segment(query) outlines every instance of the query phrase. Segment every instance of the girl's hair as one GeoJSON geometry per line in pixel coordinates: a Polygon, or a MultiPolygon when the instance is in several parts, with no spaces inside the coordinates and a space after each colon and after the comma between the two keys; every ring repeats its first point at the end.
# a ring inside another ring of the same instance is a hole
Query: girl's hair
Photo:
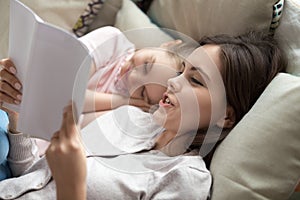
{"type": "MultiPolygon", "coordinates": [[[[182,61],[192,53],[195,49],[199,47],[199,45],[197,42],[193,42],[193,44],[190,40],[189,42],[185,42],[174,44],[169,45],[165,47],[164,48],[169,56],[173,57],[176,60],[176,64],[177,63],[181,66],[182,61]]],[[[178,70],[180,70],[179,68],[178,70]]]]}
{"type": "Polygon", "coordinates": [[[235,112],[235,123],[239,122],[242,118],[250,109],[268,85],[278,72],[284,72],[287,65],[287,59],[277,42],[270,34],[252,31],[239,36],[218,35],[211,37],[204,37],[199,42],[200,45],[214,44],[219,46],[221,50],[220,57],[223,71],[221,72],[226,92],[227,102],[228,105],[232,106],[235,112]]]}

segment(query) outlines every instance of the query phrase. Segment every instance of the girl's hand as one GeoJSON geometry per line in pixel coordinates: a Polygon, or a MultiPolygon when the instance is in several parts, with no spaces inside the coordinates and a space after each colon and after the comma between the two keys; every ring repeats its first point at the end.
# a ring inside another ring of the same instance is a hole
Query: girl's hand
{"type": "Polygon", "coordinates": [[[60,131],[55,132],[51,140],[51,142],[46,152],[46,157],[54,179],[56,183],[57,189],[57,199],[86,199],[86,174],[87,176],[86,157],[85,153],[79,134],[79,129],[74,120],[73,115],[72,106],[70,105],[65,108],[63,116],[63,120],[60,131]]]}
{"type": "Polygon", "coordinates": [[[129,100],[129,105],[135,106],[141,108],[143,111],[148,112],[150,111],[151,105],[146,101],[141,99],[131,98],[129,100]]]}
{"type": "Polygon", "coordinates": [[[21,90],[22,86],[20,82],[16,76],[15,76],[17,72],[15,67],[13,63],[9,58],[0,60],[0,109],[1,109],[7,112],[9,116],[9,128],[8,126],[9,131],[13,133],[17,133],[16,128],[16,126],[18,118],[18,113],[17,113],[6,108],[2,106],[3,102],[11,104],[20,104],[22,98],[22,94],[20,90],[21,90]]]}
{"type": "Polygon", "coordinates": [[[148,112],[150,111],[151,105],[146,101],[142,99],[134,98],[130,97],[125,97],[120,95],[114,94],[112,98],[111,108],[113,109],[124,105],[130,105],[138,107],[142,109],[143,111],[148,112]]]}

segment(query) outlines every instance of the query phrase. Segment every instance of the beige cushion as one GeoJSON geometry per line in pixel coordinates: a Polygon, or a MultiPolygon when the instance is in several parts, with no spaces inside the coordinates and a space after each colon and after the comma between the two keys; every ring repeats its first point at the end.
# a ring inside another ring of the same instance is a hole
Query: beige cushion
{"type": "Polygon", "coordinates": [[[273,6],[278,0],[262,0],[258,1],[242,0],[222,0],[224,1],[216,0],[154,0],[148,12],[148,15],[151,19],[162,27],[173,29],[186,34],[192,37],[196,40],[198,40],[205,35],[213,35],[221,33],[238,34],[250,29],[262,29],[268,31],[272,20],[273,6]]]}
{"type": "Polygon", "coordinates": [[[213,181],[212,200],[237,199],[250,200],[254,199],[275,200],[279,200],[288,199],[296,186],[300,176],[300,77],[295,76],[288,74],[279,74],[269,85],[254,106],[244,118],[237,125],[217,149],[213,157],[211,165],[211,170],[213,177],[213,181]]]}
{"type": "Polygon", "coordinates": [[[287,53],[289,59],[288,72],[296,75],[300,76],[300,36],[299,38],[300,30],[300,1],[298,0],[285,0],[285,3],[282,17],[279,26],[276,31],[275,33],[275,37],[280,41],[283,46],[284,49],[287,53]]]}

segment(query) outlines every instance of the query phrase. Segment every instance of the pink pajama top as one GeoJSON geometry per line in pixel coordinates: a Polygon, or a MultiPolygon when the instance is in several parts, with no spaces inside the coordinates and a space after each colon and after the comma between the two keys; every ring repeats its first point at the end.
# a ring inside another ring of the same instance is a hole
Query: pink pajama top
{"type": "Polygon", "coordinates": [[[134,53],[135,49],[134,44],[129,41],[121,31],[113,27],[107,26],[95,30],[78,39],[84,43],[89,50],[93,58],[96,67],[96,71],[90,78],[88,85],[88,89],[94,90],[99,92],[108,93],[115,93],[127,96],[128,95],[128,91],[125,84],[121,81],[121,77],[119,75],[121,68],[127,61],[131,59],[134,53]]]}

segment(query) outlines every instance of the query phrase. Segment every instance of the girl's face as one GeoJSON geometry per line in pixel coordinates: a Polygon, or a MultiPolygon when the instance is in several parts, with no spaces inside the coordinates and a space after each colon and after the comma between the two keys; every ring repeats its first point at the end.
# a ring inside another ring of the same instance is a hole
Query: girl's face
{"type": "Polygon", "coordinates": [[[210,123],[216,123],[222,117],[224,117],[224,109],[226,104],[225,91],[220,71],[221,71],[221,64],[219,56],[220,48],[215,45],[205,45],[196,49],[186,60],[182,62],[182,66],[181,75],[171,79],[168,82],[168,88],[159,104],[159,109],[153,114],[155,121],[164,126],[166,130],[178,133],[186,133],[190,131],[207,128],[209,127],[210,123]]]}
{"type": "Polygon", "coordinates": [[[149,49],[143,49],[136,51],[134,55],[131,60],[127,63],[126,67],[132,70],[128,74],[127,81],[127,85],[129,89],[130,96],[133,98],[142,99],[151,104],[157,104],[166,90],[167,86],[167,80],[170,78],[175,77],[180,63],[176,57],[169,54],[166,50],[158,49],[153,48],[153,49],[147,48],[149,49]]]}

